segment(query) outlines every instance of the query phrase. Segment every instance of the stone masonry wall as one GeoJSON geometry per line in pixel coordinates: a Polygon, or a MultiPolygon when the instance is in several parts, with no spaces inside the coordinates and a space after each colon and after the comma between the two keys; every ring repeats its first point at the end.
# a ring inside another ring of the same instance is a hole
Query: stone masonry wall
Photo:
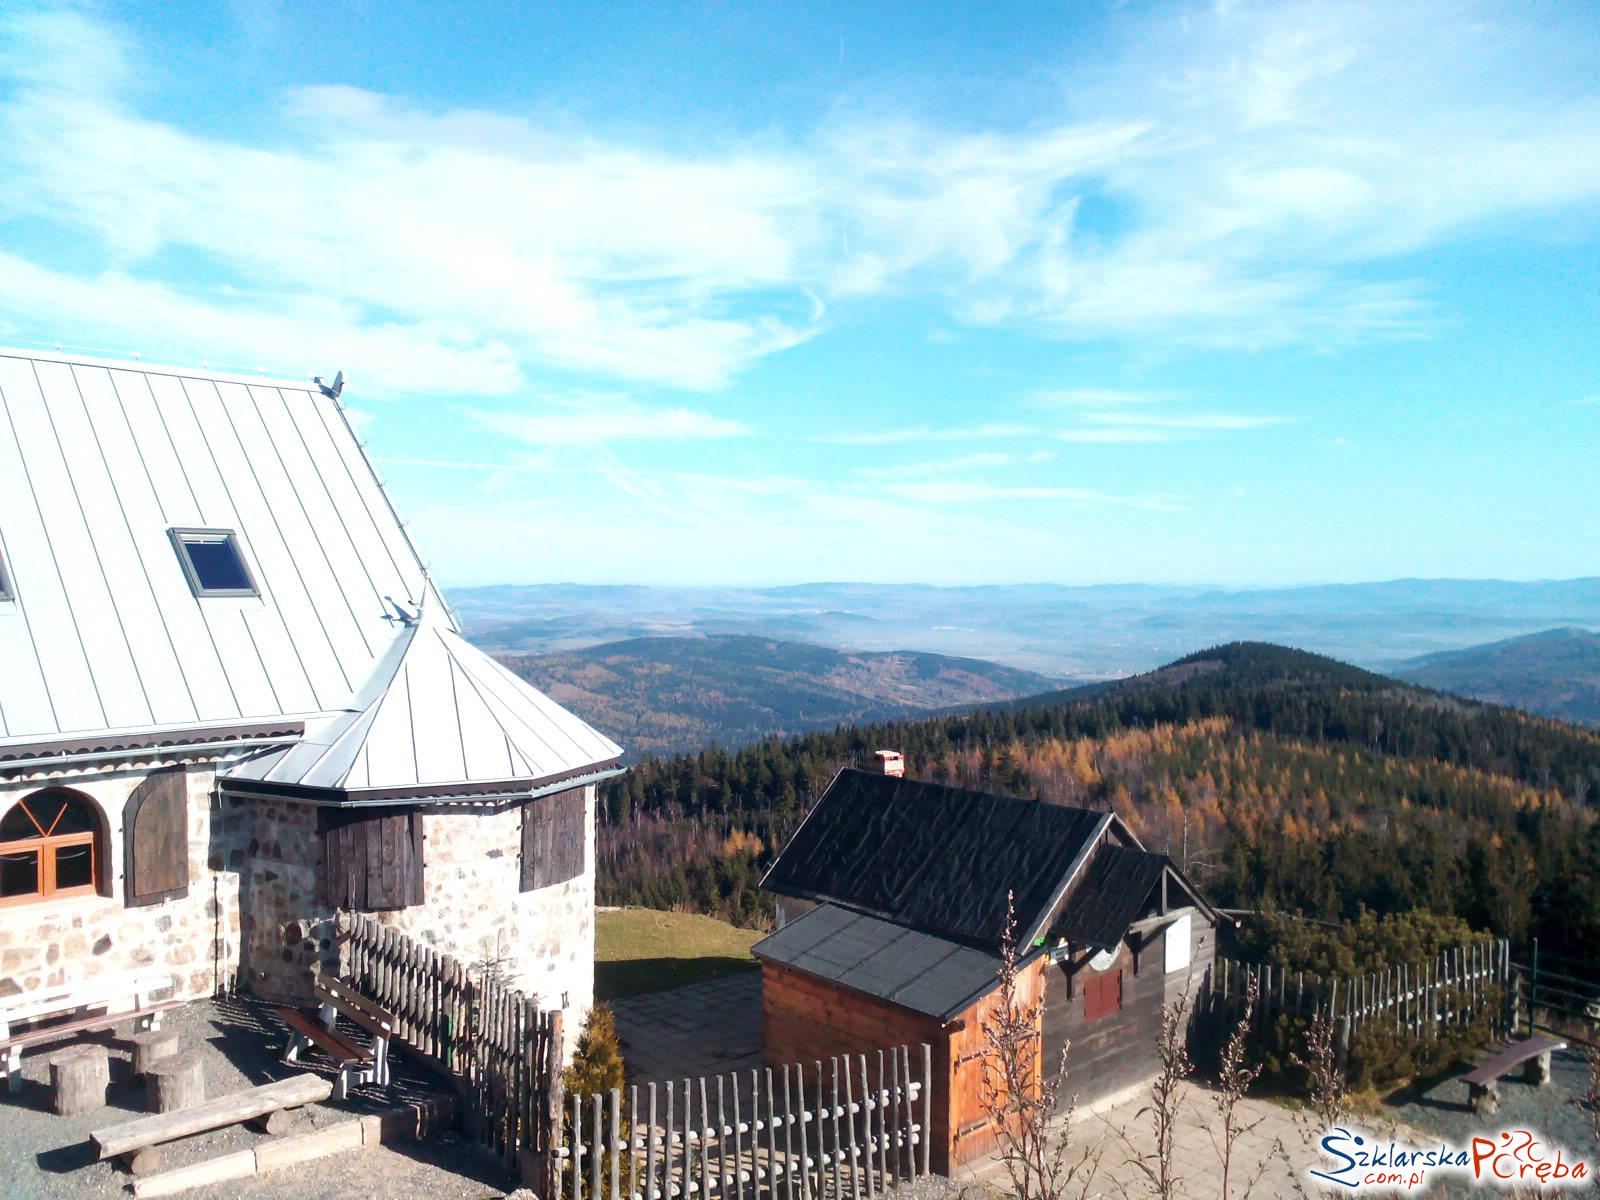
{"type": "Polygon", "coordinates": [[[243,861],[243,812],[223,808],[213,797],[214,767],[193,766],[188,774],[189,887],[185,897],[141,907],[125,908],[122,816],[127,799],[144,777],[142,769],[82,778],[26,782],[0,781],[0,815],[28,794],[52,786],[70,787],[99,805],[108,827],[104,864],[111,883],[111,896],[86,896],[0,907],[0,995],[112,973],[152,967],[172,970],[178,998],[200,998],[232,986],[238,968],[240,945],[240,867],[243,861]]]}
{"type": "MultiPolygon", "coordinates": [[[[477,969],[498,974],[548,1008],[565,1008],[569,1049],[593,999],[594,901],[594,787],[585,789],[587,829],[584,872],[572,881],[526,893],[520,891],[521,812],[515,805],[496,811],[457,806],[441,806],[424,810],[424,904],[375,914],[377,919],[477,969]]],[[[244,982],[254,991],[273,998],[305,1000],[314,961],[337,970],[334,911],[325,904],[315,809],[293,802],[255,800],[249,840],[243,902],[245,917],[244,982]]]]}
{"type": "MultiPolygon", "coordinates": [[[[0,815],[17,799],[47,786],[69,786],[100,805],[110,834],[104,847],[112,894],[0,907],[0,996],[108,972],[157,967],[173,970],[178,997],[197,998],[239,985],[270,999],[307,1002],[314,962],[338,969],[335,912],[325,903],[316,809],[292,801],[219,799],[214,793],[215,766],[208,764],[188,771],[190,885],[187,896],[144,907],[125,908],[122,816],[127,799],[145,775],[139,770],[68,780],[0,783],[0,815]]],[[[378,919],[478,969],[498,974],[546,1007],[565,1009],[569,1049],[593,998],[594,902],[594,788],[585,789],[587,829],[584,873],[566,883],[526,893],[519,891],[521,816],[516,805],[497,811],[443,805],[424,812],[424,905],[376,914],[378,919]]]]}

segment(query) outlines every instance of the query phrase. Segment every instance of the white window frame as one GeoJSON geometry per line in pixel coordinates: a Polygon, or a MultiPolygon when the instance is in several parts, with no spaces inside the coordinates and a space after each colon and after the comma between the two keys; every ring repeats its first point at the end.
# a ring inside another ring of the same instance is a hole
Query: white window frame
{"type": "Polygon", "coordinates": [[[261,593],[236,530],[220,528],[174,527],[168,530],[174,548],[195,597],[258,597],[261,593]],[[246,588],[207,588],[202,582],[188,551],[190,544],[215,544],[226,543],[230,545],[248,582],[246,588]]]}

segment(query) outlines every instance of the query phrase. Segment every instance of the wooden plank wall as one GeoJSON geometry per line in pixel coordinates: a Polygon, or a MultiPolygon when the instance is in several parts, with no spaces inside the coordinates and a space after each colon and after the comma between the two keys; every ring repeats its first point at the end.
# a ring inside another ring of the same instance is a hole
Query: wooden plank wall
{"type": "MultiPolygon", "coordinates": [[[[934,1092],[934,1110],[932,1118],[933,1153],[936,1161],[942,1156],[952,1171],[993,1151],[998,1144],[996,1132],[984,1114],[984,1055],[986,1051],[985,1024],[993,1020],[1001,1007],[1002,996],[995,991],[960,1016],[960,1026],[949,1033],[948,1101],[941,1116],[938,1087],[934,1092]]],[[[1025,969],[1018,981],[1016,1004],[1025,1009],[1040,1003],[1044,978],[1039,963],[1025,969]]]]}
{"type": "Polygon", "coordinates": [[[1045,966],[1043,1045],[1046,1070],[1055,1070],[1064,1043],[1070,1042],[1067,1081],[1057,1099],[1063,1108],[1075,1096],[1079,1106],[1089,1105],[1148,1079],[1156,1068],[1155,1050],[1161,1027],[1163,1005],[1177,1001],[1188,990],[1190,1015],[1202,1003],[1207,977],[1215,957],[1215,930],[1203,920],[1191,919],[1191,961],[1187,970],[1165,972],[1165,930],[1137,951],[1125,939],[1109,969],[1123,971],[1122,1010],[1093,1021],[1085,1020],[1083,980],[1095,975],[1085,962],[1076,968],[1076,975],[1065,963],[1045,966]]]}
{"type": "MultiPolygon", "coordinates": [[[[931,1045],[930,1161],[934,1171],[945,1174],[995,1149],[996,1140],[983,1112],[983,1026],[999,1005],[999,994],[991,994],[943,1028],[936,1020],[780,965],[763,963],[763,1010],[766,1063],[773,1064],[826,1060],[832,1056],[921,1041],[931,1045]]],[[[1039,1002],[1041,975],[1035,968],[1023,974],[1017,999],[1025,1006],[1039,1002]]]]}

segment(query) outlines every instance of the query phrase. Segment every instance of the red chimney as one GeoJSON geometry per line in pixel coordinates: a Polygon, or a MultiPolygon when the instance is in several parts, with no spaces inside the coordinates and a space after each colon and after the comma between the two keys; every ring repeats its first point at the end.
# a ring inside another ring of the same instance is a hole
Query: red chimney
{"type": "Polygon", "coordinates": [[[904,755],[900,751],[879,749],[873,752],[867,761],[866,770],[889,777],[901,778],[905,773],[904,755]]]}

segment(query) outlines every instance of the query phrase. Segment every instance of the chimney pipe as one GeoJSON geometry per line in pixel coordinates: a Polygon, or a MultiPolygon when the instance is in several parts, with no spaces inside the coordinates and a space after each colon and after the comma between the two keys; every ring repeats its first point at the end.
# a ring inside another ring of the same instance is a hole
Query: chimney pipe
{"type": "Polygon", "coordinates": [[[905,773],[904,755],[899,751],[879,749],[874,751],[867,760],[866,769],[870,772],[896,778],[904,777],[905,773]]]}

